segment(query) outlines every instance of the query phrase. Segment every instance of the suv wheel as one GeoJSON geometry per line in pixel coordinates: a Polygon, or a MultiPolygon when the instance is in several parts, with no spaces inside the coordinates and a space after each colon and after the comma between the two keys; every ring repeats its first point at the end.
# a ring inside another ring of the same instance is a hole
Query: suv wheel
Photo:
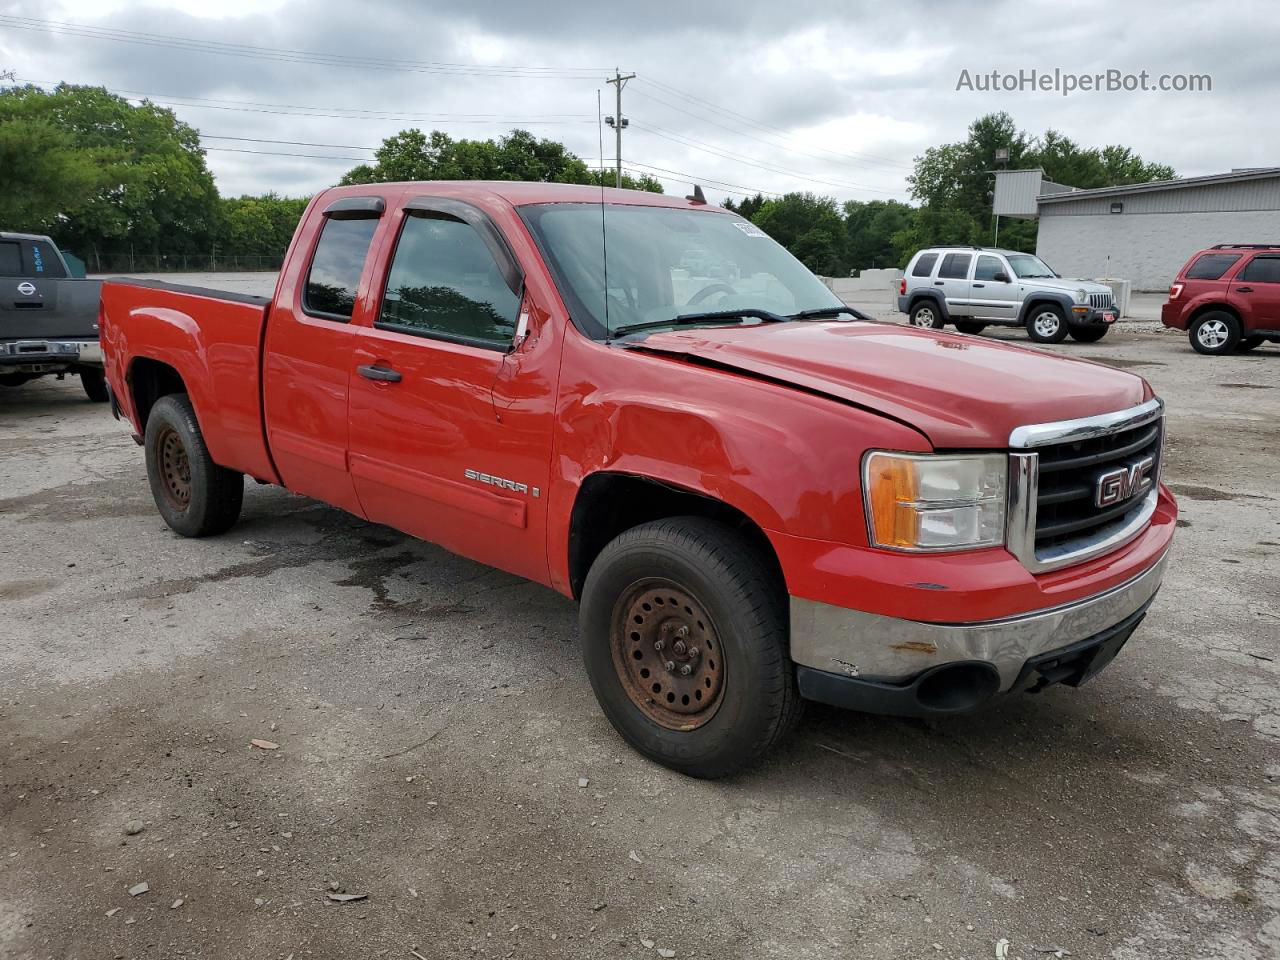
{"type": "Polygon", "coordinates": [[[608,720],[631,746],[654,761],[691,776],[717,779],[757,761],[794,725],[801,705],[787,645],[786,595],[751,543],[730,527],[703,518],[686,516],[660,520],[627,530],[607,545],[592,565],[583,588],[580,617],[584,662],[593,690],[608,720]]]}
{"type": "Polygon", "coordinates": [[[1068,334],[1068,324],[1061,308],[1052,304],[1036,304],[1028,313],[1025,323],[1030,340],[1039,343],[1061,343],[1068,334]]]}
{"type": "Polygon", "coordinates": [[[932,300],[926,300],[918,303],[911,310],[909,321],[911,325],[924,328],[941,329],[946,325],[937,305],[932,300]]]}
{"type": "Polygon", "coordinates": [[[1234,352],[1241,339],[1240,322],[1232,315],[1224,311],[1211,311],[1202,315],[1194,322],[1189,330],[1189,339],[1192,346],[1197,352],[1206,355],[1222,355],[1234,352]]]}

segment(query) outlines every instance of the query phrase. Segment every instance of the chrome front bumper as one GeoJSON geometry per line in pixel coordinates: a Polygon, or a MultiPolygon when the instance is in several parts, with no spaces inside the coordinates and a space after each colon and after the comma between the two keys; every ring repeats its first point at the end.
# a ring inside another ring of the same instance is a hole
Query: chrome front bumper
{"type": "Polygon", "coordinates": [[[24,339],[0,342],[0,365],[65,363],[101,366],[103,361],[99,340],[64,340],[24,339]]]}
{"type": "Polygon", "coordinates": [[[1168,557],[1167,550],[1155,564],[1125,583],[1087,599],[1018,616],[972,623],[940,624],[891,618],[793,597],[790,602],[792,659],[798,664],[820,671],[873,681],[896,683],[943,664],[962,661],[988,662],[999,673],[1001,693],[1011,689],[1029,658],[1096,636],[1143,609],[1155,595],[1161,583],[1168,557]]]}

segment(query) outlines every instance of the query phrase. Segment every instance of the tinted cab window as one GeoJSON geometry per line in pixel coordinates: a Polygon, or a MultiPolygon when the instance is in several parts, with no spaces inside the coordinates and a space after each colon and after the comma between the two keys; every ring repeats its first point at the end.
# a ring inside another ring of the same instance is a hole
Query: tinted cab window
{"type": "Polygon", "coordinates": [[[66,273],[63,264],[55,249],[47,241],[15,240],[0,241],[0,277],[23,277],[57,279],[66,278],[66,273]]]}
{"type": "Polygon", "coordinates": [[[1185,279],[1190,280],[1219,280],[1240,258],[1240,254],[1207,254],[1198,258],[1186,272],[1185,279]]]}
{"type": "Polygon", "coordinates": [[[994,281],[998,273],[1007,273],[1001,260],[996,257],[984,255],[979,257],[975,268],[974,281],[994,281]]]}
{"type": "Polygon", "coordinates": [[[1237,280],[1242,282],[1280,284],[1280,257],[1274,256],[1257,256],[1245,266],[1238,276],[1237,280]]]}
{"type": "Polygon", "coordinates": [[[938,254],[933,253],[921,255],[911,270],[912,276],[921,277],[927,277],[931,275],[938,258],[938,254]]]}
{"type": "Polygon", "coordinates": [[[16,277],[25,276],[23,269],[20,244],[15,241],[0,241],[0,277],[16,277]]]}
{"type": "Polygon", "coordinates": [[[495,349],[506,349],[512,341],[520,305],[519,296],[511,290],[483,239],[472,226],[445,213],[423,212],[406,216],[388,278],[380,315],[376,327],[495,349]]]}
{"type": "Polygon", "coordinates": [[[326,220],[311,263],[303,296],[303,307],[308,314],[342,322],[350,321],[361,276],[378,219],[331,219],[326,220]]]}

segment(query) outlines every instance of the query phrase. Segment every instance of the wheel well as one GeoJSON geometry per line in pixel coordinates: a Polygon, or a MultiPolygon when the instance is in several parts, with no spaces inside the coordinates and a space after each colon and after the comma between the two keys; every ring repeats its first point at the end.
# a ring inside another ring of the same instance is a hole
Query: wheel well
{"type": "Polygon", "coordinates": [[[1187,324],[1188,328],[1205,314],[1211,312],[1223,312],[1233,317],[1239,323],[1243,322],[1237,310],[1225,303],[1209,303],[1196,308],[1188,319],[1187,324]]]}
{"type": "Polygon", "coordinates": [[[1056,307],[1066,318],[1067,313],[1060,300],[1050,297],[1032,297],[1026,301],[1023,307],[1022,318],[1023,322],[1025,322],[1035,307],[1045,305],[1056,307]]]}
{"type": "Polygon", "coordinates": [[[908,313],[914,311],[918,305],[926,301],[930,303],[936,308],[943,309],[938,296],[928,293],[916,293],[909,302],[908,309],[908,313]]]}
{"type": "Polygon", "coordinates": [[[167,364],[148,358],[136,358],[131,365],[128,380],[139,421],[139,427],[144,430],[152,407],[161,397],[171,394],[188,392],[185,383],[177,370],[167,364]]]}
{"type": "Polygon", "coordinates": [[[626,530],[651,521],[673,516],[700,516],[719,521],[735,529],[753,543],[774,575],[779,588],[785,591],[785,580],[775,551],[762,529],[744,513],[721,501],[649,478],[626,474],[602,472],[589,476],[580,488],[572,510],[569,543],[569,573],[573,597],[578,599],[589,570],[598,555],[609,542],[626,530]]]}

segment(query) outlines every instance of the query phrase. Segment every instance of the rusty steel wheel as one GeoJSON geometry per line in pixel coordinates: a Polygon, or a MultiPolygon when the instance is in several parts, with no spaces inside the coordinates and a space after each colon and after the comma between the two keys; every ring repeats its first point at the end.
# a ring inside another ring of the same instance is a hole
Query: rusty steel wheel
{"type": "Polygon", "coordinates": [[[181,438],[173,427],[165,427],[157,441],[163,490],[173,506],[180,510],[185,510],[191,500],[191,472],[189,459],[181,438]]]}
{"type": "Polygon", "coordinates": [[[713,718],[720,704],[725,684],[725,669],[719,637],[707,612],[692,594],[669,580],[651,579],[637,583],[617,600],[610,639],[614,665],[628,697],[646,716],[667,729],[683,731],[695,730],[713,718]]]}

